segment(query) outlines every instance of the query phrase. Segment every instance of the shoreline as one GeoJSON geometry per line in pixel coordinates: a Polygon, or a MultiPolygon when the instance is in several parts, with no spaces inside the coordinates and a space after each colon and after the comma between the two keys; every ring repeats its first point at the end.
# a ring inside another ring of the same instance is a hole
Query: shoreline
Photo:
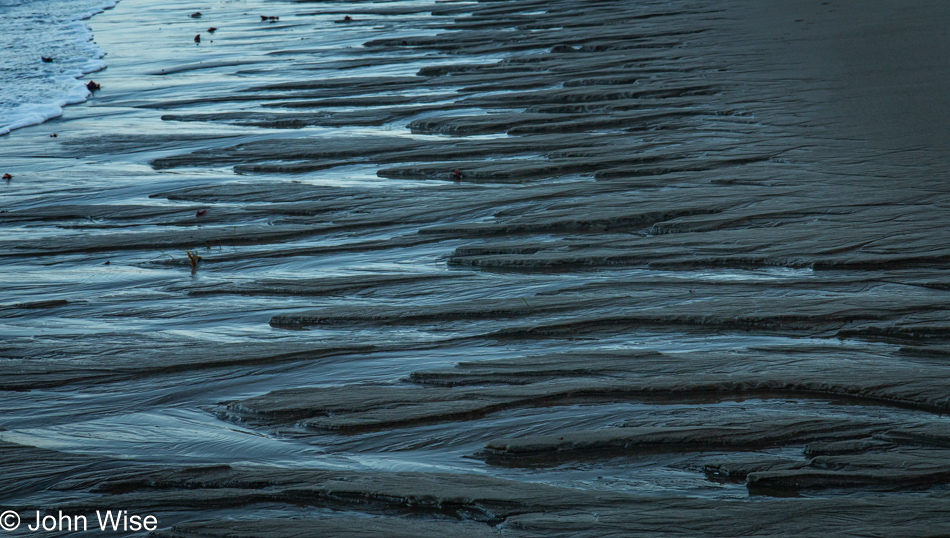
{"type": "Polygon", "coordinates": [[[305,4],[208,5],[194,22],[177,2],[139,6],[147,27],[131,32],[124,3],[94,20],[101,43],[140,40],[115,51],[101,93],[60,120],[11,133],[0,154],[12,174],[2,207],[0,341],[0,406],[9,411],[0,427],[4,505],[77,513],[101,507],[157,514],[161,536],[279,535],[291,531],[360,536],[396,531],[415,536],[590,536],[677,531],[708,534],[950,533],[945,520],[948,410],[944,359],[950,348],[950,253],[933,236],[947,224],[940,127],[944,77],[928,61],[910,62],[950,13],[939,2],[875,0],[873,9],[854,1],[813,1],[775,10],[743,0],[622,3],[565,1],[359,5],[344,24],[340,8],[312,13],[305,4]],[[880,27],[905,47],[874,63],[857,51],[889,48],[880,27]],[[880,87],[876,64],[903,74],[903,79],[880,87]],[[190,36],[210,24],[219,29],[196,47],[190,36]],[[935,15],[920,29],[907,24],[929,6],[935,15]]]}
{"type": "MultiPolygon", "coordinates": [[[[96,47],[94,51],[90,51],[94,56],[85,60],[85,64],[79,66],[74,70],[56,76],[76,79],[77,83],[68,94],[59,96],[55,101],[40,103],[27,102],[20,104],[18,108],[13,109],[7,112],[13,114],[22,109],[17,115],[22,119],[0,126],[0,136],[4,136],[15,130],[38,125],[59,117],[63,115],[63,107],[83,103],[91,97],[90,93],[79,80],[89,75],[106,69],[107,65],[99,60],[105,56],[106,52],[96,47]]],[[[83,24],[88,35],[88,42],[93,40],[93,35],[84,22],[89,20],[93,17],[115,7],[119,0],[106,0],[103,4],[88,11],[76,14],[76,19],[69,25],[83,24]]],[[[77,58],[70,58],[69,62],[74,63],[77,58]]],[[[51,63],[57,60],[50,58],[51,63]]]]}

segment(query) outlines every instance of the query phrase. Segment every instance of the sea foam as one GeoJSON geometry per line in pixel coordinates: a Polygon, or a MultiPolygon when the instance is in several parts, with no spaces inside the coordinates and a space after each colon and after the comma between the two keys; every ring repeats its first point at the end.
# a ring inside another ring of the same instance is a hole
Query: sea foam
{"type": "Polygon", "coordinates": [[[94,42],[91,30],[83,21],[116,5],[118,0],[0,0],[0,7],[4,20],[4,31],[0,36],[0,135],[4,135],[15,129],[37,124],[62,115],[64,106],[83,102],[91,95],[79,78],[105,68],[104,53],[94,42]],[[51,63],[42,62],[44,56],[54,59],[51,63]]]}

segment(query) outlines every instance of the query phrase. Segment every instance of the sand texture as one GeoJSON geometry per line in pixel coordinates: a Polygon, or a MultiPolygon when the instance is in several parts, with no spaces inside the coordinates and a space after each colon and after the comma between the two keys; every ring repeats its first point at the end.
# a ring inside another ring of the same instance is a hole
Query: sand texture
{"type": "Polygon", "coordinates": [[[6,509],[73,512],[122,509],[158,515],[160,537],[395,536],[917,536],[950,534],[950,155],[949,4],[935,0],[668,1],[568,0],[324,3],[276,0],[202,4],[129,1],[89,21],[111,67],[96,76],[103,90],[58,120],[0,138],[0,160],[14,178],[0,186],[0,503],[6,509]],[[196,46],[191,37],[212,23],[219,29],[196,46]]]}

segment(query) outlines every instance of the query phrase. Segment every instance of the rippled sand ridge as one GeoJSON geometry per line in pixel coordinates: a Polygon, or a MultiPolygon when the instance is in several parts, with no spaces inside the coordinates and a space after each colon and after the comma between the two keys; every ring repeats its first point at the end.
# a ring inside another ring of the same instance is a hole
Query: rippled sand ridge
{"type": "Polygon", "coordinates": [[[59,119],[0,138],[0,217],[0,509],[91,514],[109,508],[156,515],[162,537],[289,536],[916,536],[950,534],[950,287],[949,74],[944,66],[950,6],[935,0],[804,0],[781,5],[743,0],[536,0],[312,2],[305,0],[126,0],[89,21],[109,68],[93,76],[102,89],[59,119]]]}

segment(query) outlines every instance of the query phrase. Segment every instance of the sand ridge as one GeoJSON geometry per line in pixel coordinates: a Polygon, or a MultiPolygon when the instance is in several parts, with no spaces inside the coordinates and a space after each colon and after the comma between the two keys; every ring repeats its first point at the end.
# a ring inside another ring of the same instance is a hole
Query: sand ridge
{"type": "MultiPolygon", "coordinates": [[[[82,510],[119,506],[161,514],[162,536],[344,536],[867,535],[946,534],[948,321],[948,190],[937,122],[944,101],[941,73],[922,47],[947,14],[939,2],[816,0],[773,8],[747,1],[503,1],[419,5],[369,3],[282,16],[273,23],[238,17],[200,45],[211,57],[116,62],[99,95],[42,141],[55,155],[34,156],[36,127],[15,133],[3,154],[18,166],[0,217],[5,298],[0,303],[3,408],[9,410],[0,434],[4,507],[82,510]],[[326,48],[300,38],[303,28],[336,41],[326,48]],[[227,57],[224,47],[262,47],[242,60],[227,57]]],[[[168,27],[192,39],[189,19],[168,27]]],[[[105,17],[103,29],[128,23],[105,17]]]]}

